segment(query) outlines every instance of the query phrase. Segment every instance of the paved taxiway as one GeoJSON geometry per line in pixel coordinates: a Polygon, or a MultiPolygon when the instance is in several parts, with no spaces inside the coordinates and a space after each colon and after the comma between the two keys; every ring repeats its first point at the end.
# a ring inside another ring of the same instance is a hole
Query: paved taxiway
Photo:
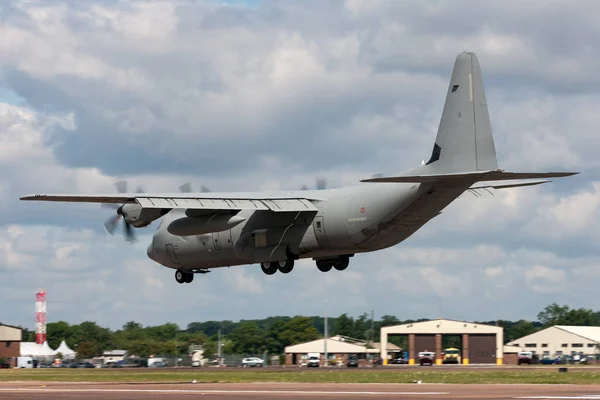
{"type": "Polygon", "coordinates": [[[107,399],[115,400],[126,399],[145,399],[157,396],[166,399],[186,399],[201,396],[203,400],[222,399],[314,399],[344,398],[349,399],[386,398],[403,399],[588,399],[600,399],[600,384],[596,385],[494,385],[472,384],[467,385],[447,384],[308,384],[278,383],[226,384],[195,384],[191,383],[171,384],[127,383],[120,384],[100,383],[6,383],[0,383],[0,396],[3,400],[24,399],[107,399]]]}

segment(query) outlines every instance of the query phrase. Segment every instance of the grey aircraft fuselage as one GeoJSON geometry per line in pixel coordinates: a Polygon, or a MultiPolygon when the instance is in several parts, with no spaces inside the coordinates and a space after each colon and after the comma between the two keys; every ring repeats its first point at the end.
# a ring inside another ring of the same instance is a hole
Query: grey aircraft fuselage
{"type": "Polygon", "coordinates": [[[362,183],[345,187],[312,191],[284,192],[287,196],[318,198],[323,199],[313,202],[319,211],[278,214],[274,216],[272,212],[243,210],[236,214],[247,219],[229,230],[190,236],[180,236],[169,233],[166,228],[174,220],[185,217],[185,210],[174,209],[164,216],[147,250],[148,257],[169,268],[187,270],[251,264],[286,259],[287,247],[300,258],[328,259],[343,255],[374,251],[393,246],[405,240],[470,187],[471,181],[457,187],[442,187],[416,183],[391,184],[387,183],[362,183]]]}

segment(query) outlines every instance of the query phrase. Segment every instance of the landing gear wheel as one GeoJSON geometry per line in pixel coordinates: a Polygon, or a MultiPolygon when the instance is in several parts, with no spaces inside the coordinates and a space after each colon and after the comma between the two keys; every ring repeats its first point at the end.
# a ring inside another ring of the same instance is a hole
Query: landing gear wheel
{"type": "Polygon", "coordinates": [[[175,278],[177,282],[181,284],[186,283],[187,279],[187,277],[185,273],[182,270],[178,269],[177,269],[175,273],[175,278]]]}
{"type": "Polygon", "coordinates": [[[349,257],[345,256],[341,256],[338,261],[333,266],[336,270],[341,271],[345,270],[348,266],[349,264],[349,257]]]}
{"type": "Polygon", "coordinates": [[[190,283],[192,282],[194,278],[194,275],[195,274],[187,272],[189,273],[185,273],[185,283],[190,283]]]}
{"type": "Polygon", "coordinates": [[[263,272],[267,275],[272,275],[277,272],[278,268],[278,263],[276,262],[270,262],[272,263],[267,262],[263,262],[262,264],[261,262],[261,268],[263,272]]]}
{"type": "Polygon", "coordinates": [[[278,268],[278,270],[282,273],[286,274],[292,271],[292,270],[294,266],[294,260],[290,259],[289,260],[285,260],[277,262],[278,268]]]}
{"type": "Polygon", "coordinates": [[[332,263],[330,262],[325,261],[321,260],[317,260],[319,261],[316,261],[317,268],[322,272],[326,272],[330,271],[332,267],[332,263]]]}

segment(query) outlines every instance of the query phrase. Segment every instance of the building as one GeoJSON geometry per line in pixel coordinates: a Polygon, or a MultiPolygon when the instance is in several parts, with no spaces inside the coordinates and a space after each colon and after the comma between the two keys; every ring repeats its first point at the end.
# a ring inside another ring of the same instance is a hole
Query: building
{"type": "Polygon", "coordinates": [[[600,354],[600,326],[573,326],[555,325],[507,343],[507,345],[520,347],[525,351],[530,351],[537,355],[541,358],[546,357],[554,358],[565,355],[573,355],[578,354],[593,355],[597,358],[600,354]]]}
{"type": "Polygon", "coordinates": [[[102,359],[104,363],[111,362],[122,362],[126,358],[128,354],[126,350],[105,350],[103,353],[102,359]]]}
{"type": "MultiPolygon", "coordinates": [[[[341,335],[337,335],[326,339],[320,339],[300,344],[288,346],[284,350],[286,358],[286,365],[303,365],[308,358],[308,354],[313,353],[321,354],[320,355],[322,365],[325,359],[325,349],[327,353],[328,364],[333,365],[340,363],[347,363],[349,355],[355,355],[360,359],[359,364],[364,364],[368,363],[367,359],[378,356],[381,352],[380,347],[380,343],[367,343],[367,342],[341,335]]],[[[388,343],[386,352],[397,353],[401,352],[400,348],[394,344],[388,343]]]]}
{"type": "Polygon", "coordinates": [[[0,323],[0,358],[7,359],[12,367],[16,366],[16,358],[20,356],[20,344],[22,340],[22,328],[0,323]]]}
{"type": "Polygon", "coordinates": [[[461,360],[463,364],[475,363],[474,364],[484,363],[503,364],[503,329],[497,326],[444,319],[437,319],[428,321],[383,327],[380,334],[382,347],[381,354],[384,364],[388,363],[387,343],[389,335],[403,335],[408,336],[408,350],[409,364],[414,365],[419,352],[426,351],[434,351],[436,355],[436,364],[442,364],[442,336],[449,336],[460,337],[462,352],[461,360]]]}
{"type": "Polygon", "coordinates": [[[523,349],[517,346],[505,345],[503,347],[503,353],[504,355],[503,360],[503,364],[508,365],[518,365],[518,353],[522,351],[523,351],[523,349]]]}

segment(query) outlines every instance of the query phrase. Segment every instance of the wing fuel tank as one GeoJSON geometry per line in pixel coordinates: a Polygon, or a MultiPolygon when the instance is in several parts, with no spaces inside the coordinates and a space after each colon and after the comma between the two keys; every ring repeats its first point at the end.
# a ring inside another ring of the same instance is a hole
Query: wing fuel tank
{"type": "Polygon", "coordinates": [[[177,219],[170,223],[167,227],[168,232],[174,235],[181,236],[190,236],[222,231],[230,229],[246,220],[246,218],[237,215],[225,214],[211,214],[211,215],[192,217],[185,217],[177,219]]]}

